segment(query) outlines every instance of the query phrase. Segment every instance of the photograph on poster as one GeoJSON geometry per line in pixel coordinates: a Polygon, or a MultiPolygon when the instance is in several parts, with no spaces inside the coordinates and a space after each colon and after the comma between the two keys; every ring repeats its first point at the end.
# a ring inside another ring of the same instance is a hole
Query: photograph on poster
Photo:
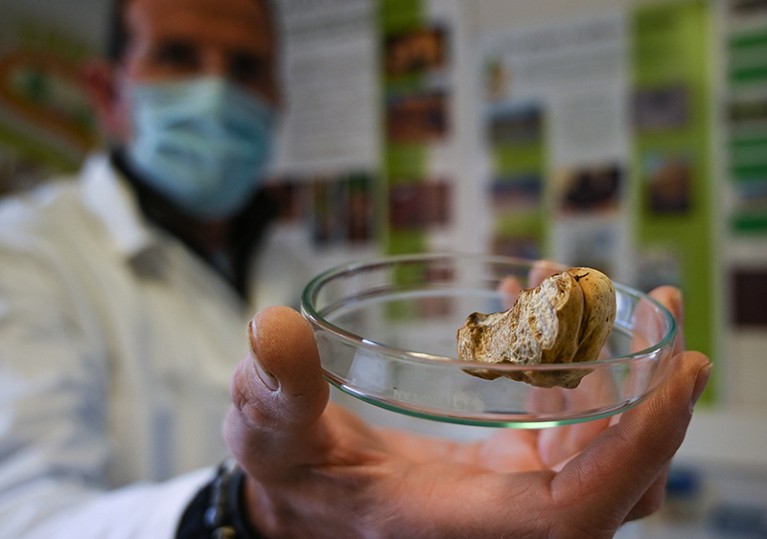
{"type": "Polygon", "coordinates": [[[632,112],[634,128],[641,133],[649,133],[676,130],[685,128],[689,121],[689,99],[687,87],[680,84],[654,88],[638,89],[634,91],[632,112]]]}
{"type": "Polygon", "coordinates": [[[66,143],[74,146],[81,151],[85,151],[95,143],[95,123],[92,111],[85,97],[80,74],[80,66],[67,58],[61,57],[52,52],[36,52],[25,50],[19,50],[0,56],[0,107],[7,109],[14,118],[22,118],[27,123],[43,130],[47,133],[56,134],[66,143]]]}
{"type": "Polygon", "coordinates": [[[304,181],[299,178],[282,177],[270,180],[264,189],[267,196],[274,201],[278,211],[276,219],[279,224],[295,224],[300,222],[304,219],[308,203],[306,199],[308,182],[304,181]]]}
{"type": "Polygon", "coordinates": [[[28,189],[52,176],[77,170],[88,153],[97,145],[99,137],[94,114],[85,94],[82,73],[84,62],[95,53],[82,35],[60,27],[47,17],[28,17],[16,12],[14,3],[8,3],[0,18],[0,194],[28,189]]]}
{"type": "Polygon", "coordinates": [[[450,199],[452,195],[452,186],[447,180],[435,179],[434,180],[403,183],[398,183],[390,188],[389,195],[389,225],[394,230],[424,230],[448,224],[450,220],[450,199]]]}
{"type": "Polygon", "coordinates": [[[582,266],[595,268],[609,275],[615,275],[617,271],[616,262],[619,256],[620,242],[619,233],[620,227],[610,218],[596,222],[586,219],[573,219],[562,222],[557,225],[555,242],[558,246],[556,258],[572,266],[582,266]]]}
{"type": "Polygon", "coordinates": [[[732,200],[731,215],[732,226],[735,231],[752,234],[756,233],[763,234],[767,231],[767,178],[753,180],[743,179],[737,179],[731,183],[732,200]]]}
{"type": "MultiPolygon", "coordinates": [[[[734,99],[729,105],[728,110],[729,121],[735,126],[750,127],[758,129],[759,126],[764,126],[767,121],[767,89],[764,95],[745,98],[734,99]]],[[[767,58],[764,62],[767,63],[767,58]]]]}
{"type": "Polygon", "coordinates": [[[386,36],[384,43],[384,64],[386,77],[393,78],[415,75],[442,70],[446,67],[448,57],[446,31],[444,27],[437,26],[433,27],[424,27],[393,34],[386,36]]]}
{"type": "Polygon", "coordinates": [[[543,256],[539,238],[531,235],[505,235],[500,233],[493,236],[491,240],[491,250],[492,254],[504,256],[515,257],[532,260],[539,259],[543,256]]]}
{"type": "Polygon", "coordinates": [[[617,162],[584,166],[566,167],[554,173],[553,180],[556,191],[557,210],[564,214],[574,214],[616,212],[619,208],[623,197],[624,169],[617,162]]]}
{"type": "Polygon", "coordinates": [[[311,236],[315,245],[326,245],[343,242],[347,236],[347,224],[342,211],[346,208],[346,191],[344,183],[330,179],[326,181],[321,180],[311,183],[311,236]]]}
{"type": "Polygon", "coordinates": [[[347,238],[349,242],[355,244],[369,242],[374,239],[375,227],[374,179],[369,175],[362,173],[350,175],[346,180],[348,188],[348,209],[347,214],[348,234],[347,238]]]}
{"type": "Polygon", "coordinates": [[[663,246],[655,245],[649,245],[642,248],[636,259],[638,266],[636,272],[637,288],[646,292],[662,285],[683,286],[682,271],[682,265],[679,258],[680,250],[670,245],[663,246]]]}
{"type": "Polygon", "coordinates": [[[690,160],[687,156],[680,154],[668,154],[659,152],[645,155],[642,164],[644,200],[646,213],[650,215],[666,215],[685,214],[692,208],[692,192],[693,174],[690,160]]]}
{"type": "Polygon", "coordinates": [[[490,186],[490,202],[494,213],[501,213],[517,211],[539,211],[543,204],[543,185],[542,178],[534,173],[527,175],[508,175],[497,177],[493,180],[490,186]]]}
{"type": "Polygon", "coordinates": [[[515,144],[534,142],[540,142],[543,138],[543,117],[542,104],[535,102],[507,102],[500,106],[495,106],[490,109],[487,124],[489,142],[494,145],[515,144]]]}
{"type": "Polygon", "coordinates": [[[275,203],[279,212],[277,219],[278,225],[297,226],[307,226],[309,236],[314,245],[350,245],[374,241],[374,214],[375,210],[373,189],[374,181],[370,174],[362,173],[350,173],[324,177],[287,177],[271,179],[266,188],[266,193],[275,203]]]}
{"type": "Polygon", "coordinates": [[[340,244],[354,244],[373,240],[373,228],[374,210],[372,186],[373,182],[370,176],[362,174],[352,174],[311,182],[309,186],[311,193],[311,225],[313,242],[317,245],[340,244]]]}
{"type": "Polygon", "coordinates": [[[767,15],[767,0],[729,0],[729,9],[731,14],[737,16],[767,15]]]}
{"type": "Polygon", "coordinates": [[[767,267],[735,267],[730,270],[731,305],[730,304],[731,322],[735,327],[743,328],[748,327],[754,327],[767,328],[767,311],[764,307],[764,298],[767,298],[767,267]]]}
{"type": "Polygon", "coordinates": [[[426,90],[418,92],[392,95],[388,97],[386,105],[386,114],[387,136],[390,141],[396,143],[425,143],[443,139],[447,134],[449,128],[448,115],[448,99],[447,92],[440,90],[426,90]]]}

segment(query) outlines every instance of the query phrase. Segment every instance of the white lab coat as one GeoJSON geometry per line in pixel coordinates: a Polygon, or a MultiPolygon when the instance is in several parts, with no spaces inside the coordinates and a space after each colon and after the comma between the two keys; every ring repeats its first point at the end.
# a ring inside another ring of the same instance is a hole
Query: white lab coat
{"type": "Polygon", "coordinates": [[[313,268],[295,261],[291,254],[268,245],[253,275],[257,282],[256,303],[244,307],[230,288],[205,264],[176,239],[144,221],[128,188],[116,175],[105,155],[92,157],[76,181],[70,179],[0,203],[0,538],[172,538],[184,507],[211,475],[213,466],[226,455],[221,433],[222,420],[229,405],[228,389],[235,364],[246,353],[246,322],[257,308],[269,304],[297,305],[302,287],[313,268]]]}

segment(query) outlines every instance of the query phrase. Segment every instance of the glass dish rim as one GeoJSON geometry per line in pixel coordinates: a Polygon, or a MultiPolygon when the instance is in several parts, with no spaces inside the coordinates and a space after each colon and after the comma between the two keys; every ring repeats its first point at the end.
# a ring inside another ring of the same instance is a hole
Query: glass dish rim
{"type": "Polygon", "coordinates": [[[547,260],[534,260],[510,256],[448,252],[444,253],[433,252],[416,254],[384,255],[359,259],[336,265],[319,273],[306,284],[301,296],[301,313],[310,322],[334,335],[354,347],[365,349],[400,360],[421,363],[433,364],[437,362],[463,369],[491,369],[498,372],[539,371],[547,371],[567,369],[593,369],[633,362],[653,355],[668,346],[673,346],[677,330],[676,320],[667,308],[648,294],[613,280],[615,288],[627,294],[647,300],[661,313],[669,326],[662,339],[648,347],[631,353],[585,362],[537,364],[530,365],[505,363],[488,365],[470,361],[462,361],[456,358],[389,346],[363,337],[340,327],[328,321],[314,308],[313,301],[314,293],[321,288],[322,284],[331,278],[358,271],[366,267],[389,266],[406,262],[423,262],[444,259],[481,259],[486,262],[500,264],[532,265],[536,262],[544,262],[554,267],[565,269],[570,266],[547,260]]]}

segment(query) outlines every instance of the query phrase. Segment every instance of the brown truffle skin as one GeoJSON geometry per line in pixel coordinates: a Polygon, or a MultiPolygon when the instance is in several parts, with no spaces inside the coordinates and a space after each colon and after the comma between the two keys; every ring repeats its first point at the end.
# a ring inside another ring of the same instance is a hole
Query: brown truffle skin
{"type": "Polygon", "coordinates": [[[614,287],[611,281],[605,274],[590,268],[577,267],[567,270],[574,277],[583,291],[584,299],[584,309],[579,338],[580,343],[573,360],[579,362],[597,360],[614,324],[616,313],[616,296],[614,287]]]}
{"type": "MultiPolygon", "coordinates": [[[[533,289],[523,290],[512,308],[504,312],[488,314],[472,313],[457,333],[458,358],[462,360],[491,364],[505,363],[527,365],[591,361],[597,358],[612,328],[615,316],[615,290],[608,277],[595,269],[578,267],[550,276],[533,289]]],[[[505,376],[541,387],[577,387],[582,377],[590,371],[583,369],[559,369],[552,371],[521,371],[506,373],[491,369],[466,369],[473,375],[490,379],[505,376]]]]}

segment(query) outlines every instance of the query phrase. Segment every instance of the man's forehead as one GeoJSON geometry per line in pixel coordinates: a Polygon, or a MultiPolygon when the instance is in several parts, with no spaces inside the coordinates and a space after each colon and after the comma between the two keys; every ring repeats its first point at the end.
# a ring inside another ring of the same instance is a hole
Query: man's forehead
{"type": "Polygon", "coordinates": [[[125,11],[125,20],[128,27],[135,31],[162,31],[193,34],[199,30],[217,26],[232,33],[245,32],[254,35],[273,32],[271,14],[266,0],[126,0],[125,11]]]}

